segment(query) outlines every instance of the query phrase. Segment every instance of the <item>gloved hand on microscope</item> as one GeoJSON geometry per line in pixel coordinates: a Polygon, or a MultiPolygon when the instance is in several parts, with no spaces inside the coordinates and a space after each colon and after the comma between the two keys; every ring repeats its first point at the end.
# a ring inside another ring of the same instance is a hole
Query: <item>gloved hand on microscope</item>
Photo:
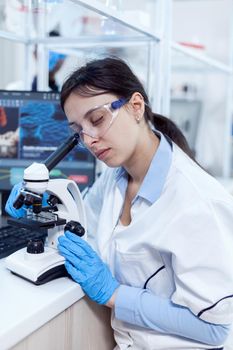
{"type": "Polygon", "coordinates": [[[65,235],[58,238],[59,243],[58,248],[60,252],[66,259],[65,266],[68,272],[75,281],[80,284],[83,290],[88,297],[99,304],[106,304],[120,285],[112,275],[108,267],[86,241],[74,234],[66,230],[65,235]]]}
{"type": "MultiPolygon", "coordinates": [[[[64,235],[58,238],[58,249],[60,253],[65,259],[65,266],[67,271],[74,281],[80,284],[80,285],[87,296],[94,301],[100,304],[106,304],[120,285],[112,275],[110,270],[108,267],[86,241],[67,230],[64,235]]],[[[19,209],[15,209],[13,205],[20,192],[23,183],[18,183],[13,188],[7,201],[5,209],[9,215],[15,218],[19,218],[24,216],[26,208],[24,205],[19,209]]],[[[43,195],[42,206],[46,206],[48,196],[46,193],[43,195]]]]}

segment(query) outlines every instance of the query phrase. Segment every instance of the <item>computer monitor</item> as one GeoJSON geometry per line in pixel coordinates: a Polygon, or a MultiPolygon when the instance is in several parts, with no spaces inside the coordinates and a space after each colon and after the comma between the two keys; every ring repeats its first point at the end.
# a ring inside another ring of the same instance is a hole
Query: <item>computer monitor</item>
{"type": "Polygon", "coordinates": [[[188,142],[190,147],[195,153],[196,149],[196,143],[197,139],[198,131],[200,124],[202,108],[202,102],[199,100],[194,100],[181,98],[179,99],[171,99],[171,110],[170,114],[171,118],[177,125],[181,130],[186,138],[188,142]]]}
{"type": "MultiPolygon", "coordinates": [[[[60,106],[60,98],[59,93],[49,92],[13,91],[0,90],[0,192],[8,191],[17,183],[23,179],[23,175],[24,169],[34,162],[43,162],[70,134],[67,119],[60,106]]],[[[68,178],[74,180],[78,185],[81,191],[86,187],[91,185],[95,179],[95,159],[86,149],[76,146],[50,173],[50,178],[68,178]]]]}

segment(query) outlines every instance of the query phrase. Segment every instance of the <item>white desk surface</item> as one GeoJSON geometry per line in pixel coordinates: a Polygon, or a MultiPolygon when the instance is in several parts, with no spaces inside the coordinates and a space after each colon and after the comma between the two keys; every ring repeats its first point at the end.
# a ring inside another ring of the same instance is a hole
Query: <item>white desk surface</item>
{"type": "Polygon", "coordinates": [[[29,282],[17,276],[13,275],[10,271],[5,268],[5,259],[0,259],[0,349],[5,350],[10,348],[26,337],[31,333],[40,327],[84,296],[80,286],[68,278],[60,278],[40,286],[36,286],[29,282]]]}

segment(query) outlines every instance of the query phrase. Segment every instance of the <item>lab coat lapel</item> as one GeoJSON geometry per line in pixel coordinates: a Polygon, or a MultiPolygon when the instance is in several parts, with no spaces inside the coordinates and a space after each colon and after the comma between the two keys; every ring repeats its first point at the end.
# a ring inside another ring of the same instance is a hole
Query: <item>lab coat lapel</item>
{"type": "Polygon", "coordinates": [[[102,257],[106,262],[107,258],[107,253],[108,247],[114,234],[114,229],[118,222],[120,214],[122,210],[123,202],[123,195],[120,191],[116,185],[113,192],[109,194],[108,198],[105,199],[104,204],[102,209],[102,213],[100,217],[102,218],[99,224],[98,233],[98,249],[102,257]]]}

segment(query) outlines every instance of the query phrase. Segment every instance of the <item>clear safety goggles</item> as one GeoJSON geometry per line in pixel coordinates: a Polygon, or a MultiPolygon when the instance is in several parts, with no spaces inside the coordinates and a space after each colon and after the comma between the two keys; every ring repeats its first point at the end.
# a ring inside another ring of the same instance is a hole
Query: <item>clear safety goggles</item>
{"type": "Polygon", "coordinates": [[[79,125],[74,122],[68,123],[73,132],[78,133],[82,142],[85,143],[84,138],[85,140],[85,134],[93,138],[99,138],[103,136],[108,130],[111,126],[118,115],[120,108],[128,102],[128,100],[122,98],[117,100],[110,103],[95,107],[86,113],[82,121],[82,125],[79,125]]]}

